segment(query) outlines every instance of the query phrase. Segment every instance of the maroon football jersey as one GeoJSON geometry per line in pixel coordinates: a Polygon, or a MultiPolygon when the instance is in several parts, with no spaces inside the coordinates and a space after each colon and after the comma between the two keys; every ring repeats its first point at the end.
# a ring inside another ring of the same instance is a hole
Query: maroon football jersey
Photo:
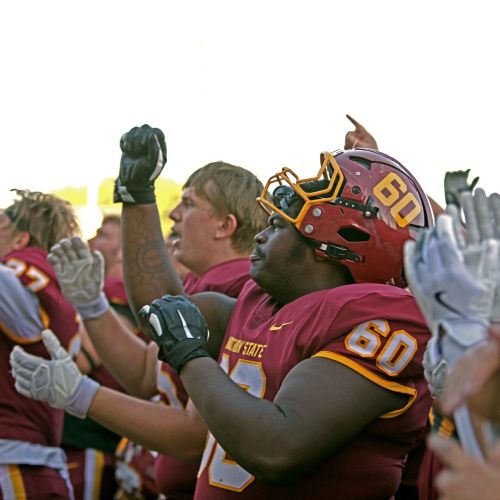
{"type": "MultiPolygon", "coordinates": [[[[424,498],[427,500],[437,500],[439,495],[436,486],[436,481],[437,475],[443,470],[444,465],[440,458],[430,448],[426,448],[419,472],[418,479],[418,488],[419,498],[424,498]]],[[[446,417],[439,408],[439,404],[436,399],[429,415],[429,424],[433,432],[447,439],[453,438],[458,441],[459,439],[453,419],[446,417]]]]}
{"type": "MultiPolygon", "coordinates": [[[[229,261],[215,266],[208,270],[205,274],[198,278],[191,272],[186,278],[184,285],[185,292],[190,295],[197,293],[209,291],[219,292],[232,297],[237,297],[245,284],[249,279],[249,273],[250,265],[249,260],[246,258],[229,261]]],[[[159,454],[155,461],[156,480],[160,491],[170,498],[181,500],[185,498],[192,498],[194,491],[198,466],[184,461],[175,459],[169,456],[159,454]]],[[[162,401],[175,407],[185,406],[188,400],[188,396],[177,373],[167,363],[163,363],[159,372],[157,385],[162,401]]]]}
{"type": "Polygon", "coordinates": [[[184,285],[185,292],[190,295],[198,293],[212,291],[225,294],[231,297],[238,297],[243,285],[249,280],[250,262],[248,258],[240,258],[219,264],[209,269],[200,278],[190,272],[185,278],[184,285]]]}
{"type": "Polygon", "coordinates": [[[441,461],[430,448],[426,448],[424,456],[421,465],[418,478],[418,488],[419,498],[424,498],[427,500],[438,500],[438,494],[436,486],[436,481],[437,475],[443,470],[443,464],[441,461]]]}
{"type": "MultiPolygon", "coordinates": [[[[406,403],[399,409],[384,415],[368,426],[354,439],[327,460],[312,473],[289,486],[271,487],[259,481],[230,458],[210,433],[201,464],[195,499],[263,498],[282,499],[298,498],[373,499],[391,498],[397,490],[406,458],[425,424],[431,402],[421,363],[429,333],[413,297],[405,290],[392,286],[372,284],[352,284],[309,294],[279,308],[272,298],[260,290],[255,283],[249,282],[244,288],[232,314],[221,352],[220,363],[229,376],[256,397],[273,400],[285,377],[295,365],[308,358],[317,356],[343,364],[374,383],[387,389],[407,396],[406,403]]],[[[336,390],[333,380],[331,390],[336,390]]]]}
{"type": "MultiPolygon", "coordinates": [[[[50,358],[39,336],[28,337],[17,334],[1,323],[0,325],[0,437],[5,439],[20,440],[48,446],[59,446],[61,437],[63,417],[63,410],[55,409],[46,404],[19,395],[14,388],[14,381],[10,373],[9,355],[13,347],[19,343],[30,354],[50,358]]],[[[72,354],[76,354],[80,349],[79,326],[76,314],[69,302],[63,297],[54,272],[47,260],[47,254],[39,248],[28,247],[21,250],[14,251],[3,257],[0,261],[14,270],[22,285],[35,294],[39,302],[38,314],[44,327],[49,328],[55,333],[64,347],[72,354]]],[[[12,310],[12,316],[18,314],[18,310],[12,310]]]]}
{"type": "Polygon", "coordinates": [[[116,304],[120,304],[128,306],[128,300],[125,289],[124,282],[122,277],[115,276],[111,277],[106,276],[104,282],[104,292],[110,303],[116,304]]]}

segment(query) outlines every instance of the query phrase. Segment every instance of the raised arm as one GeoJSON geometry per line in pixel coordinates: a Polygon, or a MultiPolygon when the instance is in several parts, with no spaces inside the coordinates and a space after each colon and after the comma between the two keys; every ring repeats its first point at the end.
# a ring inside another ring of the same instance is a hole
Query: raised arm
{"type": "MultiPolygon", "coordinates": [[[[53,266],[63,293],[79,313],[84,322],[88,334],[102,362],[126,390],[132,395],[143,398],[150,398],[156,394],[156,382],[158,349],[155,343],[147,344],[130,331],[111,308],[103,292],[104,270],[103,259],[99,252],[93,251],[78,237],[62,240],[51,248],[49,259],[53,266]]],[[[217,358],[222,340],[235,300],[224,295],[211,292],[194,295],[191,299],[197,303],[203,313],[212,333],[208,346],[208,352],[212,357],[217,358]]]]}
{"type": "Polygon", "coordinates": [[[89,337],[102,362],[126,390],[137,397],[150,398],[156,394],[157,347],[153,344],[148,345],[127,328],[110,306],[103,292],[104,274],[104,266],[102,257],[99,252],[93,252],[79,237],[62,240],[53,246],[49,254],[49,260],[53,266],[63,293],[79,313],[83,320],[89,337]]]}
{"type": "MultiPolygon", "coordinates": [[[[477,189],[473,200],[471,193],[463,193],[462,198],[467,224],[467,241],[463,235],[460,221],[449,215],[441,215],[432,231],[421,234],[417,242],[407,241],[405,248],[405,272],[409,284],[432,333],[424,360],[425,373],[432,392],[440,398],[449,372],[469,350],[487,341],[489,324],[496,316],[498,295],[496,291],[500,278],[500,242],[494,238],[495,232],[488,201],[484,191],[477,189]]],[[[481,444],[482,432],[478,435],[468,409],[464,404],[454,409],[455,424],[462,446],[478,458],[482,456],[481,444]]]]}
{"type": "Polygon", "coordinates": [[[346,115],[347,119],[353,124],[355,128],[354,131],[348,131],[345,136],[345,140],[344,149],[352,149],[356,147],[363,148],[369,148],[377,150],[378,146],[376,141],[374,137],[366,130],[366,128],[349,115],[346,115]]]}
{"type": "Polygon", "coordinates": [[[123,204],[122,213],[122,245],[124,278],[129,302],[135,313],[143,306],[166,294],[179,295],[184,293],[183,286],[171,261],[162,235],[159,215],[156,203],[139,205],[129,204],[123,204]]]}
{"type": "Polygon", "coordinates": [[[144,125],[132,129],[122,136],[120,143],[122,153],[119,175],[115,183],[114,202],[123,202],[122,215],[122,239],[123,265],[125,284],[130,305],[135,315],[141,307],[166,294],[180,295],[184,293],[182,284],[170,260],[162,235],[159,216],[154,193],[154,182],[161,172],[166,162],[166,147],[164,135],[161,130],[144,125]]]}
{"type": "Polygon", "coordinates": [[[108,388],[102,387],[96,382],[80,373],[75,363],[51,331],[46,330],[42,334],[43,341],[51,356],[50,360],[31,355],[18,346],[12,351],[10,359],[16,390],[26,397],[45,402],[54,407],[63,409],[69,413],[80,418],[88,416],[106,427],[150,449],[187,460],[196,460],[200,458],[207,433],[205,425],[192,404],[188,404],[187,409],[179,409],[153,402],[140,400],[108,388]]]}

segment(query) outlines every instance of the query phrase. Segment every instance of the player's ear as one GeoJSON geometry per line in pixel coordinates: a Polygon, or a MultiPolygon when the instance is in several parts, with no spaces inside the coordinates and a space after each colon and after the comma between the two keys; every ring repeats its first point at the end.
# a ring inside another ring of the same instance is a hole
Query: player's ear
{"type": "Polygon", "coordinates": [[[30,234],[26,231],[19,231],[15,233],[13,241],[13,248],[14,250],[18,250],[24,248],[28,246],[30,241],[30,234]]]}
{"type": "Polygon", "coordinates": [[[235,232],[238,226],[237,218],[232,214],[227,214],[219,219],[215,235],[215,239],[219,239],[231,237],[235,232]]]}

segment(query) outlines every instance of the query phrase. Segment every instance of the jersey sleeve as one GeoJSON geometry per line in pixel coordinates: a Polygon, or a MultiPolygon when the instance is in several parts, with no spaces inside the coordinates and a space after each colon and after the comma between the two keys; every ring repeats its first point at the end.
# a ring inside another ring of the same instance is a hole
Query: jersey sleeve
{"type": "Polygon", "coordinates": [[[13,270],[0,263],[0,325],[2,330],[13,340],[19,343],[23,343],[38,342],[41,338],[41,332],[44,328],[39,312],[40,308],[39,301],[35,294],[23,286],[13,270]]]}
{"type": "Polygon", "coordinates": [[[13,271],[16,279],[16,289],[21,295],[13,296],[10,309],[14,314],[15,321],[19,320],[20,314],[15,311],[23,310],[22,327],[18,327],[18,333],[22,331],[23,337],[30,335],[29,341],[15,336],[10,339],[18,343],[32,343],[41,340],[41,331],[48,328],[52,330],[59,339],[64,348],[74,355],[79,351],[80,343],[80,337],[79,333],[80,325],[78,317],[72,306],[62,294],[53,269],[47,260],[47,253],[38,247],[27,247],[14,251],[1,259],[6,268],[13,271]],[[38,338],[30,339],[36,333],[38,338]],[[29,318],[30,323],[26,324],[26,318],[29,318]],[[28,311],[30,315],[23,315],[28,311]]]}
{"type": "Polygon", "coordinates": [[[384,310],[378,302],[370,313],[370,307],[358,308],[359,315],[349,314],[348,310],[340,313],[331,328],[333,331],[329,338],[317,351],[314,356],[328,359],[343,364],[372,382],[391,391],[407,396],[406,404],[401,408],[385,415],[385,418],[395,417],[405,412],[413,403],[417,396],[416,383],[423,377],[422,360],[423,353],[429,334],[426,328],[413,313],[412,309],[406,301],[392,304],[396,312],[384,310]]]}

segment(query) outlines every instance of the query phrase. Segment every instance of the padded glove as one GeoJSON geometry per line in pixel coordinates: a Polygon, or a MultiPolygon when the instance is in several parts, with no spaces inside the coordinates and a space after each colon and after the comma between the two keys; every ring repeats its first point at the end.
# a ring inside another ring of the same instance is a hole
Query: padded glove
{"type": "Polygon", "coordinates": [[[88,246],[77,236],[70,239],[63,239],[53,246],[49,252],[48,259],[54,268],[62,291],[83,319],[95,318],[100,316],[109,308],[109,304],[103,292],[104,278],[104,261],[100,252],[90,250],[88,246]]]}
{"type": "MultiPolygon", "coordinates": [[[[446,211],[452,218],[456,237],[460,251],[463,255],[466,266],[474,273],[482,254],[481,242],[492,239],[500,241],[500,195],[494,193],[488,198],[483,189],[477,188],[474,193],[467,192],[461,193],[460,202],[465,217],[466,233],[462,226],[458,207],[454,205],[448,205],[446,211]]],[[[500,281],[496,282],[495,293],[490,318],[490,322],[500,323],[500,281]]]]}
{"type": "Polygon", "coordinates": [[[470,169],[467,170],[449,171],[445,174],[444,182],[445,198],[447,204],[452,204],[460,207],[460,197],[462,192],[472,192],[474,188],[479,180],[479,177],[474,178],[469,185],[468,176],[470,172],[470,169]]]}
{"type": "Polygon", "coordinates": [[[209,337],[208,327],[203,316],[195,304],[183,296],[176,296],[166,295],[161,298],[155,300],[149,305],[144,306],[139,313],[147,322],[152,339],[159,347],[159,359],[168,363],[179,373],[184,365],[190,360],[199,357],[209,357],[206,347],[206,343],[209,337]]]}
{"type": "MultiPolygon", "coordinates": [[[[496,288],[500,275],[500,242],[495,239],[486,239],[472,246],[466,247],[470,258],[467,265],[460,246],[452,217],[441,214],[434,229],[421,234],[417,242],[410,241],[405,244],[405,269],[406,277],[421,310],[431,329],[432,337],[428,344],[423,363],[425,376],[429,383],[431,392],[439,397],[444,387],[448,372],[468,348],[486,341],[496,288]]],[[[454,417],[456,426],[462,445],[475,456],[481,457],[481,451],[472,426],[469,413],[465,406],[455,410],[454,417]]]]}
{"type": "Polygon", "coordinates": [[[67,351],[61,346],[59,341],[52,331],[46,329],[42,334],[42,340],[50,355],[50,360],[27,353],[21,346],[15,346],[10,355],[10,362],[17,392],[26,397],[45,402],[55,408],[64,409],[69,413],[80,418],[85,418],[96,393],[100,386],[97,382],[81,374],[78,368],[67,351]]]}
{"type": "Polygon", "coordinates": [[[166,162],[166,146],[164,134],[161,130],[145,124],[140,127],[135,127],[121,137],[120,146],[122,152],[119,175],[115,182],[114,197],[114,202],[120,202],[132,204],[147,204],[155,202],[154,181],[160,174],[166,162]]]}

